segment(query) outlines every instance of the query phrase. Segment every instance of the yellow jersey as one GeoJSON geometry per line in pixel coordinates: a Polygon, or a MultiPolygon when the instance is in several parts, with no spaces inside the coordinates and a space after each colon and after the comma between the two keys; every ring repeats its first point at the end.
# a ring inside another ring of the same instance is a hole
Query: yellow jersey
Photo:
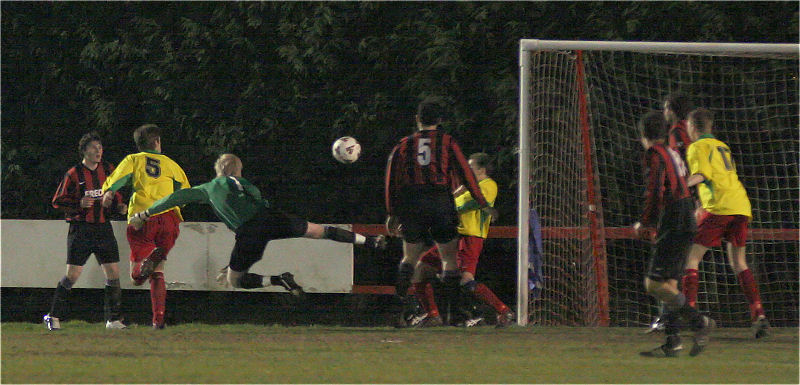
{"type": "Polygon", "coordinates": [[[710,134],[704,134],[688,147],[686,156],[691,175],[696,174],[702,174],[706,180],[698,185],[698,192],[703,208],[712,214],[723,215],[743,215],[752,218],[751,205],[745,189],[739,180],[729,146],[710,134]]]}
{"type": "MultiPolygon", "coordinates": [[[[175,161],[164,155],[154,151],[145,151],[126,156],[114,171],[108,176],[103,185],[103,191],[116,191],[127,185],[132,187],[133,192],[128,205],[128,220],[136,213],[146,210],[156,201],[178,190],[191,187],[184,171],[175,161]]],[[[177,206],[163,212],[175,210],[179,217],[183,219],[177,206]]],[[[156,215],[161,213],[150,213],[156,215]]]]}
{"type": "MultiPolygon", "coordinates": [[[[470,192],[466,191],[455,198],[456,207],[459,214],[460,223],[458,227],[458,233],[463,235],[487,238],[489,227],[491,220],[491,216],[479,209],[479,205],[473,198],[470,192]]],[[[492,178],[485,178],[477,183],[480,189],[490,206],[494,206],[498,191],[497,183],[492,178]]]]}

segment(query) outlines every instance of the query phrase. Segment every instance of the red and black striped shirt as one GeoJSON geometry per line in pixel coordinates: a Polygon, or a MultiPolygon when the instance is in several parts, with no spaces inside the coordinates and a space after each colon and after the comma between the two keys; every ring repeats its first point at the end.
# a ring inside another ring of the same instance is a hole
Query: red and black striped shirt
{"type": "Polygon", "coordinates": [[[686,160],[686,152],[690,144],[693,142],[688,133],[687,120],[681,120],[670,128],[668,136],[668,140],[669,148],[679,153],[682,159],[686,160]]]}
{"type": "Polygon", "coordinates": [[[687,173],[685,163],[677,152],[658,142],[646,151],[644,162],[646,176],[645,207],[640,222],[644,225],[654,225],[657,220],[659,214],[665,207],[682,199],[692,198],[687,186],[686,179],[687,173]]]}
{"type": "Polygon", "coordinates": [[[452,191],[463,183],[470,192],[480,207],[489,206],[480,189],[467,160],[454,138],[450,135],[437,130],[423,130],[401,139],[400,143],[395,146],[389,158],[387,168],[385,180],[385,200],[387,212],[392,215],[400,191],[403,187],[413,185],[430,185],[445,186],[452,191]]]}
{"type": "Polygon", "coordinates": [[[107,176],[114,170],[114,166],[106,162],[100,162],[95,169],[91,170],[81,163],[69,169],[60,183],[52,200],[53,207],[64,210],[67,222],[105,223],[109,221],[108,212],[115,209],[122,201],[122,195],[116,192],[112,205],[107,209],[103,209],[101,203],[102,193],[102,186],[107,176]],[[97,199],[94,205],[88,208],[80,207],[80,200],[85,196],[89,196],[97,199]]]}

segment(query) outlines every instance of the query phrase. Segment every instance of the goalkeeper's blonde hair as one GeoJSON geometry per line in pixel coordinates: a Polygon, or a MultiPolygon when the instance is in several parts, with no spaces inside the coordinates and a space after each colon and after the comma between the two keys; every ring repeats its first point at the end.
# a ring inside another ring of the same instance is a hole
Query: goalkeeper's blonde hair
{"type": "Polygon", "coordinates": [[[242,163],[239,157],[233,154],[228,153],[220,155],[220,156],[215,163],[214,168],[216,172],[217,176],[241,176],[242,167],[242,163]]]}

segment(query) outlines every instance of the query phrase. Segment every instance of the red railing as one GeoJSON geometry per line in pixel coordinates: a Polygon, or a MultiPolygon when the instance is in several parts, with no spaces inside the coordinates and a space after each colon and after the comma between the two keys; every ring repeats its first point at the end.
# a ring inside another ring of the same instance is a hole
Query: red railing
{"type": "MultiPolygon", "coordinates": [[[[770,228],[750,228],[748,232],[748,240],[800,241],[800,229],[770,228]]],[[[590,236],[590,230],[585,227],[543,227],[542,232],[542,239],[584,239],[590,236]]],[[[604,236],[606,240],[637,239],[631,227],[605,227],[604,236]]],[[[385,285],[354,285],[352,292],[358,294],[394,294],[394,287],[385,285]]],[[[513,239],[517,237],[518,228],[514,226],[492,226],[489,231],[488,238],[505,239],[513,239]]],[[[386,227],[382,224],[353,224],[353,231],[366,235],[386,235],[386,227]]]]}

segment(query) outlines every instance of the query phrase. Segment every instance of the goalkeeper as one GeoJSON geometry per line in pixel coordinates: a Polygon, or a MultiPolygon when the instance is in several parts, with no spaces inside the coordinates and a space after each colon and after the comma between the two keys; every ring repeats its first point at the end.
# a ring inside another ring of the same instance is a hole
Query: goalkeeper
{"type": "Polygon", "coordinates": [[[287,272],[280,275],[268,277],[248,272],[249,268],[262,258],[263,253],[270,240],[302,237],[316,239],[327,239],[339,242],[362,244],[372,248],[381,249],[385,247],[385,237],[381,235],[375,236],[366,236],[331,226],[324,226],[310,222],[272,207],[270,203],[262,197],[258,188],[242,177],[242,162],[235,154],[222,154],[215,163],[216,178],[209,182],[192,188],[177,191],[157,201],[146,210],[135,214],[129,222],[135,227],[140,227],[149,218],[151,213],[158,213],[173,207],[193,203],[209,204],[219,219],[225,223],[235,234],[236,241],[230,257],[229,265],[225,268],[228,283],[235,288],[253,289],[273,285],[282,286],[296,296],[303,294],[302,287],[295,282],[292,274],[287,272]]]}
{"type": "Polygon", "coordinates": [[[665,303],[666,311],[663,316],[665,323],[666,343],[654,349],[639,353],[644,356],[676,357],[683,348],[679,336],[680,318],[687,320],[694,331],[694,345],[690,353],[693,357],[703,351],[708,341],[708,333],[715,323],[710,318],[700,315],[697,310],[687,304],[685,296],[677,288],[677,281],[681,276],[683,264],[685,263],[689,247],[696,231],[696,225],[693,213],[695,205],[686,183],[686,167],[679,154],[665,145],[666,123],[662,115],[656,112],[650,112],[639,121],[640,140],[645,150],[646,189],[645,206],[640,222],[634,224],[634,231],[638,237],[655,242],[646,273],[645,286],[647,293],[665,303]],[[654,239],[654,232],[651,227],[657,222],[658,238],[654,239]]]}

